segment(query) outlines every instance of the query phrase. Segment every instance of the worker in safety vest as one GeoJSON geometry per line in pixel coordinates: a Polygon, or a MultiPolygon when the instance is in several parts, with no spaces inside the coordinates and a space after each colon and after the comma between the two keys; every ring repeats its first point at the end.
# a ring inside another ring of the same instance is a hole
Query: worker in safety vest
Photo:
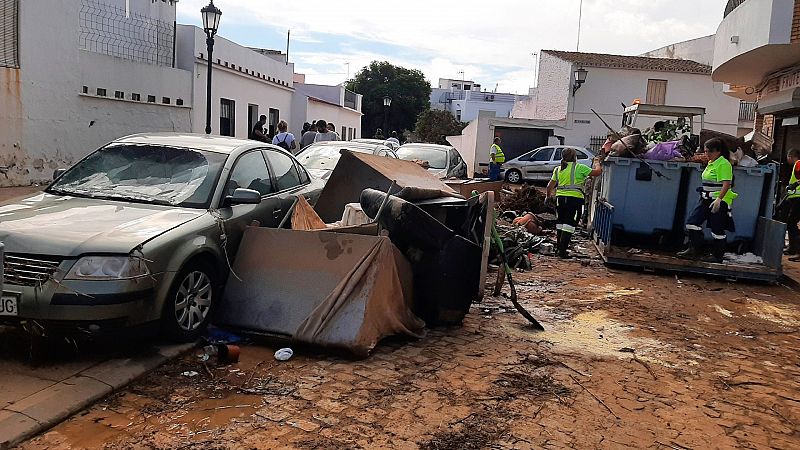
{"type": "Polygon", "coordinates": [[[800,228],[797,227],[800,222],[800,150],[793,148],[788,151],[787,159],[791,167],[791,173],[786,195],[786,206],[788,209],[788,215],[786,220],[789,242],[789,246],[785,253],[788,255],[794,255],[788,259],[795,262],[800,261],[800,228]]]}
{"type": "Polygon", "coordinates": [[[500,147],[501,141],[501,137],[495,137],[493,144],[490,148],[489,155],[490,156],[489,173],[488,173],[490,181],[500,181],[500,171],[501,165],[506,161],[502,148],[500,147]]]}
{"type": "Polygon", "coordinates": [[[567,147],[563,149],[561,165],[555,168],[552,178],[547,187],[547,201],[549,202],[555,190],[557,218],[557,242],[558,256],[562,258],[568,258],[568,248],[581,216],[585,200],[584,185],[588,178],[599,176],[602,172],[599,158],[594,159],[593,168],[577,162],[576,149],[567,147]]]}
{"type": "Polygon", "coordinates": [[[704,261],[722,263],[727,241],[727,231],[735,231],[731,208],[733,201],[739,196],[732,190],[733,178],[733,169],[729,160],[730,156],[729,150],[723,141],[717,138],[712,138],[705,143],[705,151],[709,159],[709,163],[702,174],[702,187],[698,188],[700,195],[699,202],[687,221],[686,228],[690,244],[688,249],[678,253],[679,256],[696,258],[702,256],[702,248],[704,241],[703,223],[710,228],[713,239],[712,256],[702,258],[704,261]]]}

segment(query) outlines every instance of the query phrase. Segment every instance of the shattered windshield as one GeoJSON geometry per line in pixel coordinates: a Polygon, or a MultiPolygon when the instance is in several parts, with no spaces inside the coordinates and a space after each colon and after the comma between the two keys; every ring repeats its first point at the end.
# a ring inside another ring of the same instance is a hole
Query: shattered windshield
{"type": "Polygon", "coordinates": [[[431,169],[445,169],[447,166],[447,151],[433,148],[409,146],[401,146],[396,152],[400,159],[410,161],[412,160],[427,161],[431,169]]]}
{"type": "Polygon", "coordinates": [[[71,168],[47,189],[52,193],[68,195],[197,208],[205,208],[210,201],[211,195],[227,155],[182,148],[147,145],[125,145],[110,145],[97,151],[71,168]]]}
{"type": "Polygon", "coordinates": [[[334,146],[330,145],[312,145],[300,153],[296,157],[301,164],[307,168],[322,170],[333,170],[338,162],[341,155],[339,150],[346,149],[354,152],[372,154],[373,152],[373,147],[363,147],[350,145],[348,146],[338,145],[334,146]]]}

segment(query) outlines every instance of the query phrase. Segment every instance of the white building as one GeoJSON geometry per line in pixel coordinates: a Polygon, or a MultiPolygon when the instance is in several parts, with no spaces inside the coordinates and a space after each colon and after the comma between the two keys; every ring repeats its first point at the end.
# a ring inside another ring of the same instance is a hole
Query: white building
{"type": "Polygon", "coordinates": [[[300,136],[304,122],[312,122],[320,119],[333,124],[343,140],[351,140],[361,136],[362,102],[363,96],[348,90],[342,85],[332,86],[301,83],[295,83],[295,92],[292,103],[292,120],[290,124],[290,129],[296,136],[300,136]]]}
{"type": "MultiPolygon", "coordinates": [[[[596,141],[607,134],[607,129],[591,110],[597,111],[612,127],[620,127],[624,104],[630,105],[637,98],[643,103],[680,106],[698,106],[706,108],[705,128],[734,135],[738,134],[739,114],[739,101],[724,94],[722,83],[715,83],[711,77],[711,67],[691,60],[571,52],[544,50],[541,54],[538,83],[531,101],[517,103],[512,117],[544,120],[563,121],[565,125],[564,136],[567,144],[590,147],[593,137],[596,141]],[[576,90],[575,71],[581,68],[588,71],[586,81],[576,90]]],[[[649,125],[652,121],[640,121],[639,125],[643,128],[649,125]]]]}
{"type": "Polygon", "coordinates": [[[119,136],[146,131],[190,131],[192,99],[192,73],[174,68],[175,1],[82,0],[42,1],[0,0],[0,30],[0,136],[0,186],[28,184],[52,179],[54,169],[72,163],[119,136]]]}
{"type": "Polygon", "coordinates": [[[470,122],[478,118],[480,110],[493,112],[495,117],[506,118],[510,116],[516,102],[526,100],[529,96],[506,93],[481,91],[481,85],[472,81],[445,79],[439,79],[439,87],[431,90],[430,104],[432,109],[444,110],[448,111],[458,120],[464,122],[470,122]]]}

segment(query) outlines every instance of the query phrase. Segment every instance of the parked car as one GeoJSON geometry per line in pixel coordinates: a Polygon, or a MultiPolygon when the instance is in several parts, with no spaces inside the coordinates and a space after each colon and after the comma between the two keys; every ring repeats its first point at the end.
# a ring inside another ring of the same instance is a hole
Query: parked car
{"type": "Polygon", "coordinates": [[[592,167],[592,159],[596,156],[586,148],[570,146],[548,146],[535,149],[518,157],[505,162],[501,168],[501,176],[507,181],[511,183],[521,183],[524,181],[546,181],[551,179],[554,170],[561,162],[562,151],[566,148],[573,148],[576,150],[578,162],[592,167]]]}
{"type": "Polygon", "coordinates": [[[380,143],[368,143],[352,141],[330,141],[311,144],[296,155],[301,164],[313,175],[323,180],[327,181],[339,160],[341,150],[346,149],[354,152],[370,154],[398,159],[398,155],[388,147],[380,143]]]}
{"type": "Polygon", "coordinates": [[[354,139],[349,142],[355,142],[375,144],[385,145],[395,151],[401,146],[394,141],[388,140],[377,139],[357,138],[359,139],[354,139]]]}
{"type": "Polygon", "coordinates": [[[428,171],[441,179],[459,178],[460,179],[467,178],[467,166],[460,154],[454,147],[441,145],[415,143],[403,144],[397,152],[400,159],[414,161],[427,162],[428,171]]]}
{"type": "Polygon", "coordinates": [[[205,328],[218,303],[245,228],[256,220],[266,227],[278,227],[297,195],[304,195],[313,203],[318,198],[323,182],[310,176],[291,154],[276,146],[249,140],[174,133],[132,135],[112,141],[66,170],[43,192],[0,204],[0,240],[5,247],[0,323],[42,327],[46,330],[92,334],[122,328],[156,324],[169,336],[180,342],[195,339],[205,328]]]}

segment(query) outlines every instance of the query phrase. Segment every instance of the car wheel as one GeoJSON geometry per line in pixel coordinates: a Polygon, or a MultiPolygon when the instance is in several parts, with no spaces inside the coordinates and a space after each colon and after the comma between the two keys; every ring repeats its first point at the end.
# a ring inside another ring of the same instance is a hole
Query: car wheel
{"type": "Polygon", "coordinates": [[[174,280],[164,304],[162,315],[162,328],[167,336],[174,341],[183,342],[189,342],[197,339],[205,330],[210,320],[218,298],[219,290],[219,279],[213,267],[207,263],[200,261],[195,261],[188,264],[180,271],[174,280]]]}
{"type": "Polygon", "coordinates": [[[506,181],[510,182],[511,183],[517,184],[522,182],[522,175],[520,171],[515,169],[513,169],[506,172],[506,181]]]}

